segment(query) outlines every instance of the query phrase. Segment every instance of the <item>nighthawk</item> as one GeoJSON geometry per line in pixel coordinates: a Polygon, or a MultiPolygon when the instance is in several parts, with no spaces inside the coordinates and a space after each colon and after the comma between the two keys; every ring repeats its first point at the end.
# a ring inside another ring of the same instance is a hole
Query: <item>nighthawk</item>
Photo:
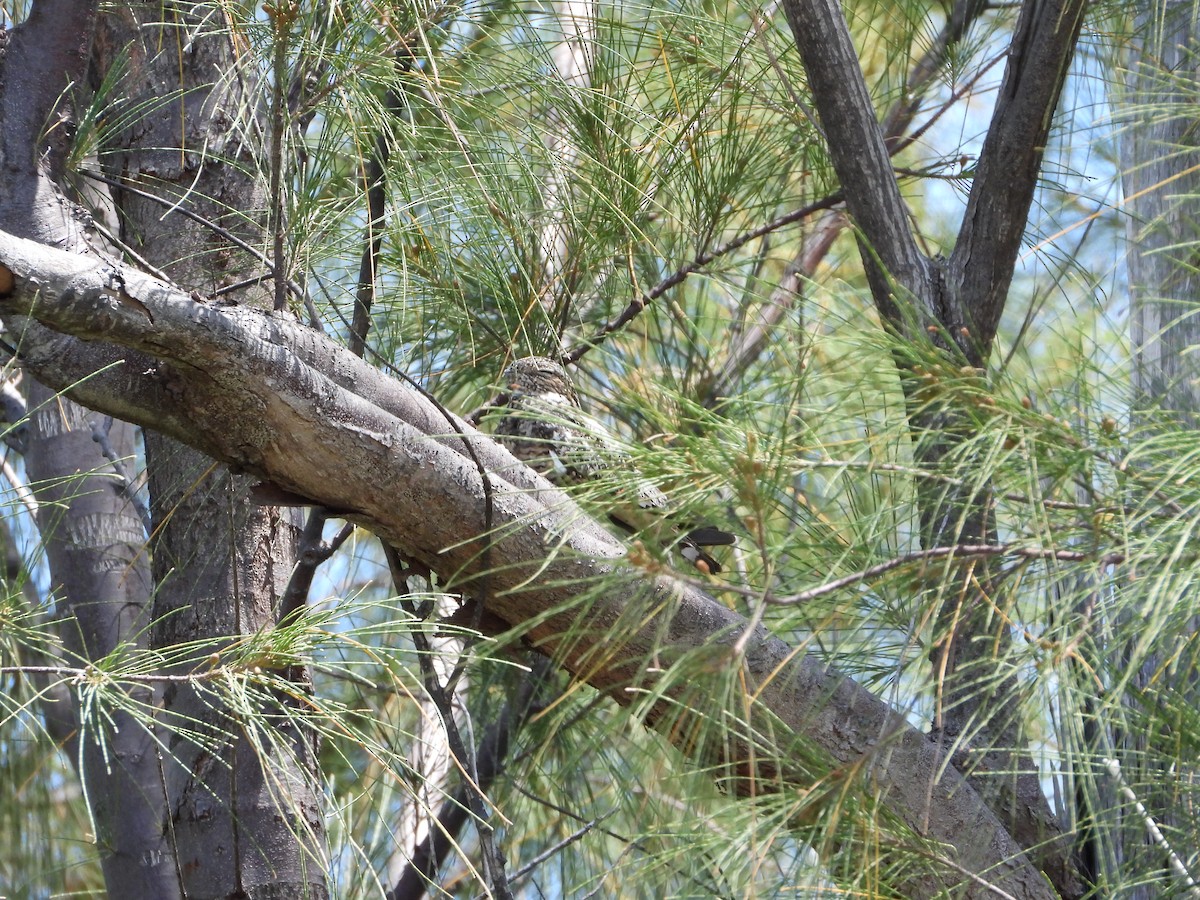
{"type": "Polygon", "coordinates": [[[715,574],[721,571],[719,563],[703,548],[734,544],[735,536],[711,526],[685,530],[672,521],[673,507],[664,493],[633,470],[628,456],[604,427],[584,413],[577,394],[564,367],[552,359],[534,356],[515,360],[504,372],[504,382],[508,390],[495,401],[506,409],[494,432],[512,454],[560,486],[578,485],[601,479],[614,485],[612,496],[604,499],[609,518],[628,532],[643,532],[665,544],[678,544],[682,556],[703,572],[715,574]],[[622,484],[621,473],[629,475],[622,484]]]}

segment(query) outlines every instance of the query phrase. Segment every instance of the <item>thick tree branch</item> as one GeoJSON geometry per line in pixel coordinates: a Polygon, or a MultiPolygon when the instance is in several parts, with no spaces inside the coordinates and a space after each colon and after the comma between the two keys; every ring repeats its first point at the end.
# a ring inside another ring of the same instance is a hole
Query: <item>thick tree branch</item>
{"type": "MultiPolygon", "coordinates": [[[[791,768],[793,740],[816,748],[831,763],[868,773],[878,797],[916,832],[954,848],[954,865],[984,876],[1015,897],[1049,897],[1046,881],[971,789],[924,736],[864,688],[757,629],[741,658],[731,658],[730,649],[746,626],[746,621],[692,586],[617,563],[624,549],[561,493],[463,422],[461,438],[419,393],[380,375],[348,351],[284,317],[237,307],[215,308],[135,272],[0,234],[0,284],[10,269],[15,287],[0,299],[0,313],[34,316],[48,326],[90,340],[107,340],[155,356],[172,375],[167,388],[155,372],[134,377],[158,386],[170,414],[92,389],[86,402],[144,423],[169,424],[176,437],[326,506],[353,510],[383,538],[462,587],[481,577],[481,546],[488,539],[499,567],[487,572],[489,608],[505,620],[526,625],[529,641],[623,704],[657,693],[661,671],[682,655],[707,657],[714,673],[738,666],[747,685],[749,722],[728,733],[729,742],[683,748],[726,767],[734,790],[758,791],[811,777],[791,768]],[[495,528],[486,540],[484,511],[482,477],[462,448],[466,440],[491,473],[495,528]],[[613,626],[632,608],[664,611],[624,630],[613,626]],[[600,576],[607,576],[603,593],[591,594],[584,610],[570,602],[600,576]],[[597,642],[578,639],[581,631],[602,636],[603,659],[596,656],[597,642]],[[754,748],[733,735],[758,734],[754,748]]],[[[672,721],[671,738],[684,741],[700,733],[678,722],[686,714],[727,722],[732,710],[713,707],[713,693],[677,686],[647,712],[649,721],[672,721]]],[[[914,876],[908,895],[927,896],[964,879],[948,865],[936,876],[914,876]]],[[[53,360],[43,358],[37,376],[67,387],[53,360]]],[[[992,896],[986,889],[967,883],[964,896],[992,896]]]]}
{"type": "MultiPolygon", "coordinates": [[[[758,321],[747,331],[740,335],[718,374],[701,394],[704,405],[713,405],[758,356],[778,322],[799,302],[803,281],[811,276],[847,223],[842,214],[830,212],[821,218],[813,232],[805,237],[799,251],[789,263],[782,279],[760,311],[758,321]]],[[[961,86],[914,133],[908,131],[926,95],[928,86],[945,62],[949,48],[960,40],[987,6],[982,0],[958,0],[950,16],[930,48],[916,63],[906,78],[904,95],[895,101],[883,119],[881,129],[888,154],[893,156],[909,146],[973,86],[974,78],[961,86]]],[[[990,70],[990,65],[982,68],[981,73],[990,70]]]]}
{"type": "Polygon", "coordinates": [[[876,306],[890,319],[898,317],[894,297],[898,288],[922,301],[925,308],[931,308],[932,292],[928,260],[919,250],[909,227],[909,211],[901,196],[880,125],[838,0],[784,0],[783,5],[807,74],[813,101],[827,140],[829,153],[850,213],[860,231],[865,266],[876,306]]]}
{"type": "MultiPolygon", "coordinates": [[[[838,0],[785,0],[784,7],[803,61],[847,207],[859,228],[863,259],[876,307],[886,320],[924,341],[924,326],[934,325],[938,340],[950,343],[974,366],[985,366],[1012,277],[1052,117],[1079,31],[1086,0],[1030,0],[1024,6],[1011,47],[1008,67],[956,247],[949,263],[925,259],[912,238],[885,145],[838,0]]],[[[930,657],[938,678],[938,709],[933,728],[962,754],[957,758],[987,771],[1013,772],[1014,797],[1000,792],[990,801],[1025,847],[1049,847],[1049,857],[1063,858],[1052,838],[1058,833],[1031,759],[1011,749],[1022,745],[1016,677],[990,680],[1010,636],[992,617],[987,566],[966,573],[959,592],[943,607],[933,627],[940,638],[930,657]]],[[[928,548],[951,543],[994,544],[994,514],[986,478],[967,490],[918,494],[922,542],[928,548]]],[[[957,413],[954,409],[930,411],[910,401],[910,414],[917,442],[914,453],[922,467],[937,471],[955,450],[957,413]]],[[[979,5],[966,3],[955,10],[952,30],[965,25],[979,5]]],[[[1076,892],[1068,866],[1053,875],[1064,894],[1076,892]]],[[[1046,859],[1046,868],[1058,868],[1054,859],[1046,859]]]]}
{"type": "Polygon", "coordinates": [[[1009,60],[979,161],[960,232],[947,269],[948,301],[957,307],[946,321],[966,323],[985,360],[1003,310],[1037,183],[1049,131],[1081,27],[1088,0],[1039,0],[1024,4],[1009,51],[1009,60]]]}

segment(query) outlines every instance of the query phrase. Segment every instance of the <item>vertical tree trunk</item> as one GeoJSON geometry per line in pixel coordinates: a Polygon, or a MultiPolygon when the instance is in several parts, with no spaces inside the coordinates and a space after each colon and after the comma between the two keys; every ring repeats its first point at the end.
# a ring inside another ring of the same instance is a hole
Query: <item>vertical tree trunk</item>
{"type": "MultiPolygon", "coordinates": [[[[1163,413],[1182,426],[1196,427],[1200,412],[1200,306],[1200,272],[1195,265],[1195,246],[1199,238],[1200,152],[1194,111],[1200,92],[1200,43],[1197,39],[1196,4],[1191,0],[1143,0],[1136,14],[1123,91],[1116,110],[1126,123],[1119,146],[1127,219],[1134,424],[1153,429],[1156,416],[1163,413]]],[[[1122,759],[1122,778],[1169,835],[1173,825],[1194,818],[1184,785],[1195,777],[1195,768],[1184,769],[1146,757],[1147,742],[1137,732],[1112,735],[1122,759]]],[[[1131,811],[1114,819],[1106,809],[1104,820],[1113,836],[1111,865],[1127,872],[1164,872],[1162,878],[1134,886],[1126,896],[1139,900],[1152,897],[1168,879],[1169,860],[1163,848],[1149,837],[1145,816],[1131,811]]],[[[1177,647],[1166,647],[1144,662],[1129,697],[1135,723],[1151,715],[1142,692],[1155,678],[1157,691],[1179,691],[1196,698],[1194,627],[1179,635],[1177,647]],[[1177,658],[1173,665],[1162,666],[1169,655],[1177,658]]]]}
{"type": "MultiPolygon", "coordinates": [[[[102,418],[34,383],[29,387],[31,416],[27,468],[39,505],[37,521],[46,549],[64,645],[80,665],[103,659],[121,647],[140,648],[147,640],[151,591],[143,525],[93,434],[93,424],[102,418]]],[[[2,34],[0,57],[0,229],[82,253],[89,249],[88,228],[59,190],[68,147],[65,128],[47,128],[47,124],[71,118],[72,86],[83,82],[97,7],[87,0],[46,0],[33,5],[25,22],[2,34]]],[[[176,870],[164,837],[165,801],[154,743],[149,732],[123,711],[81,722],[76,707],[80,776],[86,786],[104,875],[112,896],[178,897],[176,870]]],[[[113,455],[132,457],[136,431],[117,422],[107,436],[113,455]]],[[[153,702],[148,690],[134,699],[153,702]]]]}
{"type": "MultiPolygon", "coordinates": [[[[288,698],[276,697],[279,709],[271,711],[266,696],[256,696],[256,713],[280,724],[273,728],[244,715],[227,699],[204,685],[173,684],[164,700],[164,714],[172,728],[164,770],[171,815],[171,832],[188,897],[324,897],[323,817],[313,776],[316,768],[315,745],[308,730],[287,719],[288,698]]],[[[274,625],[278,599],[284,591],[295,548],[296,529],[274,509],[253,507],[247,499],[248,481],[168,438],[147,434],[147,462],[156,534],[153,548],[156,590],[154,645],[164,648],[187,642],[207,643],[218,656],[238,637],[250,635],[274,625]]],[[[195,663],[188,663],[179,672],[195,671],[195,663]]]]}
{"type": "MultiPolygon", "coordinates": [[[[30,441],[26,459],[27,470],[38,504],[38,523],[52,573],[51,590],[57,600],[65,648],[80,664],[101,659],[124,645],[134,650],[147,644],[151,593],[143,524],[93,434],[93,426],[103,418],[35,383],[30,386],[30,441]]],[[[166,806],[154,737],[127,712],[117,710],[77,723],[80,747],[77,763],[91,807],[106,885],[112,897],[174,897],[179,895],[174,863],[162,827],[166,806]]],[[[135,427],[115,421],[107,436],[111,449],[123,459],[134,456],[135,427]]],[[[133,689],[134,700],[148,706],[155,700],[149,689],[133,689]]]]}
{"type": "MultiPolygon", "coordinates": [[[[258,246],[266,233],[261,161],[246,140],[262,134],[253,66],[240,58],[222,19],[212,23],[179,7],[149,3],[113,11],[101,21],[96,59],[102,73],[124,52],[129,66],[119,90],[131,108],[143,110],[104,152],[109,175],[168,201],[162,205],[126,189],[115,191],[124,241],[181,284],[206,294],[262,273],[262,266],[210,228],[166,209],[174,203],[258,246]]],[[[173,684],[164,699],[164,715],[176,724],[164,769],[173,838],[186,895],[209,897],[326,897],[323,829],[313,735],[288,716],[288,698],[255,694],[258,712],[277,725],[251,724],[231,700],[200,683],[173,684]]],[[[194,641],[218,663],[232,641],[272,628],[295,558],[300,526],[296,512],[255,506],[248,497],[250,482],[169,438],[147,433],[146,446],[154,537],[155,610],[154,645],[163,648],[194,641]]],[[[270,304],[268,291],[257,286],[227,295],[236,302],[270,304]]]]}
{"type": "Polygon", "coordinates": [[[1120,145],[1130,251],[1127,257],[1131,303],[1131,334],[1134,357],[1135,402],[1142,411],[1157,406],[1194,422],[1200,410],[1200,358],[1192,349],[1200,343],[1200,271],[1195,264],[1195,243],[1200,240],[1200,221],[1196,199],[1200,192],[1200,173],[1189,171],[1200,164],[1195,108],[1200,89],[1195,3],[1191,0],[1145,1],[1137,19],[1137,34],[1132,44],[1122,106],[1129,124],[1120,145]]]}

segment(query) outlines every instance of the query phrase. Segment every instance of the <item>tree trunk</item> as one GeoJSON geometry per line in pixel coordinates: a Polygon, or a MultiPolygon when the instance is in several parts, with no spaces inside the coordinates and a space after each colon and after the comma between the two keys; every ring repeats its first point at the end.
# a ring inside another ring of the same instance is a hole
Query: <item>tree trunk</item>
{"type": "Polygon", "coordinates": [[[1195,247],[1200,238],[1196,196],[1200,194],[1200,174],[1192,170],[1200,163],[1200,155],[1194,110],[1200,86],[1194,1],[1174,0],[1141,11],[1131,49],[1123,107],[1130,122],[1120,146],[1130,252],[1128,258],[1135,403],[1143,412],[1160,407],[1194,424],[1200,409],[1200,357],[1193,350],[1200,342],[1200,271],[1195,264],[1195,247]]]}
{"type": "MultiPolygon", "coordinates": [[[[27,468],[39,505],[37,523],[45,544],[64,645],[82,665],[103,659],[121,648],[145,647],[150,609],[151,584],[144,550],[145,530],[100,443],[93,439],[102,418],[34,383],[28,388],[31,414],[27,468]]],[[[51,0],[34,5],[26,22],[4,34],[0,46],[0,225],[8,231],[79,252],[88,250],[87,223],[74,215],[53,182],[63,174],[66,149],[65,129],[46,129],[46,123],[70,119],[69,86],[83,80],[96,10],[87,0],[51,0]],[[62,21],[73,22],[77,28],[61,28],[62,21]]],[[[166,809],[159,764],[151,735],[127,713],[115,711],[110,719],[81,721],[77,704],[80,777],[87,788],[105,880],[114,896],[178,897],[176,872],[162,832],[166,809]]],[[[111,454],[125,458],[133,457],[135,430],[118,422],[106,435],[111,454]]],[[[153,702],[151,692],[134,690],[136,701],[153,702]]]]}
{"type": "MultiPolygon", "coordinates": [[[[65,649],[80,665],[102,659],[123,647],[144,649],[148,641],[151,587],[144,546],[146,537],[142,522],[94,436],[96,427],[107,417],[89,411],[35,382],[30,386],[30,441],[26,459],[27,471],[39,504],[38,521],[52,575],[51,589],[57,600],[65,649]]],[[[127,711],[116,710],[78,722],[81,755],[77,761],[95,822],[105,881],[112,896],[179,896],[174,864],[162,827],[166,805],[154,736],[127,711]]],[[[119,457],[130,460],[134,456],[135,428],[115,421],[106,439],[119,457]]],[[[130,688],[131,700],[149,707],[156,700],[151,689],[130,688]]]]}
{"type": "MultiPolygon", "coordinates": [[[[1054,113],[1083,19],[1084,0],[1025,2],[1015,25],[1004,76],[953,252],[945,259],[928,259],[917,246],[880,126],[838,0],[785,0],[783,5],[810,82],[814,102],[848,210],[858,228],[862,260],[878,315],[909,343],[897,361],[908,400],[914,440],[914,459],[923,471],[950,476],[952,482],[917,480],[922,545],[926,548],[990,542],[995,528],[991,486],[964,457],[974,430],[967,411],[928,401],[909,368],[916,359],[938,358],[945,374],[960,373],[964,363],[984,375],[1015,267],[1054,113]]],[[[984,561],[963,568],[958,585],[947,585],[934,626],[936,643],[930,655],[937,691],[932,737],[955,760],[1020,844],[1038,859],[1062,894],[1074,897],[1081,889],[1020,728],[1022,699],[1010,659],[1010,623],[984,561]]],[[[955,13],[964,23],[974,16],[969,4],[955,13]]]]}
{"type": "MultiPolygon", "coordinates": [[[[110,12],[101,22],[95,59],[101,78],[121,54],[128,54],[128,69],[118,89],[130,107],[146,109],[103,150],[108,175],[168,201],[164,204],[119,187],[115,192],[124,242],[179,283],[206,294],[262,272],[256,262],[205,225],[166,207],[176,205],[254,244],[263,244],[265,200],[254,147],[242,142],[256,132],[255,81],[236,53],[222,21],[207,22],[176,7],[144,4],[110,12]]],[[[251,716],[239,714],[235,698],[193,682],[172,684],[164,699],[164,715],[173,727],[165,771],[172,835],[187,896],[326,896],[323,818],[316,778],[315,738],[296,718],[288,719],[290,700],[258,689],[256,701],[274,727],[250,724],[251,716]]],[[[193,671],[204,655],[224,653],[237,640],[272,628],[295,560],[299,534],[298,510],[257,507],[249,499],[250,481],[173,439],[148,431],[145,440],[154,535],[155,613],[153,645],[163,649],[194,642],[198,650],[174,674],[193,671]]],[[[267,290],[257,286],[231,294],[237,302],[269,305],[267,290]]],[[[293,668],[275,675],[291,677],[303,670],[293,668]]]]}
{"type": "MultiPolygon", "coordinates": [[[[1197,39],[1196,4],[1190,0],[1143,2],[1135,20],[1123,91],[1117,111],[1127,122],[1119,145],[1127,223],[1134,425],[1152,434],[1161,415],[1180,426],[1195,428],[1200,421],[1200,304],[1200,272],[1195,265],[1195,249],[1200,233],[1197,198],[1200,194],[1200,152],[1194,110],[1200,91],[1200,43],[1197,39]]],[[[1134,900],[1159,896],[1160,885],[1170,882],[1170,852],[1147,834],[1148,817],[1153,817],[1168,835],[1189,833],[1175,828],[1195,820],[1188,795],[1197,770],[1149,757],[1146,737],[1136,731],[1109,735],[1121,760],[1121,778],[1145,806],[1145,812],[1101,813],[1113,836],[1106,867],[1103,846],[1097,850],[1100,874],[1136,871],[1161,874],[1129,889],[1134,900]]],[[[1177,642],[1143,660],[1128,695],[1134,723],[1145,722],[1147,728],[1167,727],[1156,721],[1152,697],[1165,690],[1196,698],[1195,623],[1177,636],[1177,642]]],[[[1112,774],[1102,770],[1099,783],[1115,791],[1112,774]]],[[[1188,856],[1190,848],[1176,846],[1173,850],[1188,856]]]]}

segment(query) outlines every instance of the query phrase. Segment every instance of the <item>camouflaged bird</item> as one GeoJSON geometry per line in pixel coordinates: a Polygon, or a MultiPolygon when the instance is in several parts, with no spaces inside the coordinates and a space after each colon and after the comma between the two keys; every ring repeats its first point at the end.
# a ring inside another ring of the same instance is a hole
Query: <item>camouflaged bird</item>
{"type": "Polygon", "coordinates": [[[630,532],[644,532],[663,544],[678,544],[682,556],[703,572],[715,574],[721,571],[720,565],[703,548],[734,544],[734,535],[709,526],[683,532],[670,518],[674,509],[664,493],[629,467],[629,458],[604,427],[584,413],[566,370],[554,360],[543,357],[528,357],[516,360],[503,373],[508,390],[495,401],[507,409],[494,432],[512,454],[560,486],[578,485],[602,479],[614,482],[614,473],[628,472],[628,483],[615,486],[608,515],[615,524],[630,532]]]}

